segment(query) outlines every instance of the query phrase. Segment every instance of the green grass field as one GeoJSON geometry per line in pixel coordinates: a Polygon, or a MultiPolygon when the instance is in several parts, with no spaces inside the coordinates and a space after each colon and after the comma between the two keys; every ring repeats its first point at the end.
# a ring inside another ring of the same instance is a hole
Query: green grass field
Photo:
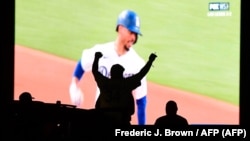
{"type": "Polygon", "coordinates": [[[115,29],[117,16],[123,9],[131,9],[136,11],[140,17],[141,21],[141,29],[143,36],[139,38],[138,42],[134,47],[145,60],[151,52],[156,52],[158,56],[158,60],[154,63],[154,67],[148,75],[148,80],[152,81],[156,83],[212,97],[238,105],[239,101],[240,35],[240,0],[228,0],[230,7],[231,16],[223,17],[207,17],[209,0],[206,1],[202,0],[187,1],[147,0],[140,1],[130,0],[123,1],[109,0],[95,0],[91,1],[83,0],[16,0],[15,5],[15,43],[21,45],[29,47],[72,60],[79,60],[83,49],[91,47],[95,44],[110,41],[115,39],[116,35],[115,29]]]}

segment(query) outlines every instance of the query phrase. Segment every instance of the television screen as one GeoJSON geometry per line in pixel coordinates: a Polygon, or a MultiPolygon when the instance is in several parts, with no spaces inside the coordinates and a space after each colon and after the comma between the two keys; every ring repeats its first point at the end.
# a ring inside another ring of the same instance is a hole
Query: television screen
{"type": "MultiPolygon", "coordinates": [[[[152,1],[148,0],[144,1],[131,1],[133,0],[121,1],[110,0],[102,1],[64,1],[58,0],[46,1],[31,0],[27,1],[15,1],[15,42],[14,87],[14,99],[18,100],[21,93],[26,92],[30,92],[35,101],[41,101],[47,103],[55,103],[59,101],[63,104],[67,104],[72,105],[70,98],[69,90],[74,70],[78,61],[81,58],[83,50],[93,47],[94,45],[108,42],[116,40],[117,34],[116,29],[117,19],[120,12],[126,9],[133,10],[138,14],[142,36],[138,36],[136,44],[132,48],[146,61],[150,53],[156,53],[158,57],[154,63],[152,68],[147,75],[147,95],[146,124],[154,124],[155,120],[160,116],[165,115],[165,105],[167,101],[172,100],[176,101],[178,105],[178,114],[186,117],[190,124],[239,124],[240,71],[240,33],[241,1],[231,0],[209,1],[194,0],[196,1],[168,1],[164,0],[152,1]]],[[[95,105],[96,87],[96,83],[90,70],[85,72],[79,84],[83,94],[83,100],[81,104],[78,108],[83,109],[93,109],[95,105]]],[[[132,118],[131,124],[138,124],[136,112],[132,118]]]]}

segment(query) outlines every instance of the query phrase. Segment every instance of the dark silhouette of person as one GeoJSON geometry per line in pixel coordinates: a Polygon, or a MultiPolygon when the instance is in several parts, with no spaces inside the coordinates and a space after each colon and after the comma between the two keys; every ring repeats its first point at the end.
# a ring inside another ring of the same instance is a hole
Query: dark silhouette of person
{"type": "Polygon", "coordinates": [[[43,137],[44,133],[43,128],[44,123],[45,123],[43,119],[44,115],[43,108],[42,109],[43,103],[41,102],[37,102],[32,100],[34,99],[32,96],[30,92],[22,92],[19,96],[19,101],[16,106],[15,115],[15,124],[12,128],[13,132],[19,137],[19,139],[31,140],[35,140],[39,138],[43,137]]]}
{"type": "Polygon", "coordinates": [[[186,118],[182,116],[177,114],[178,109],[177,104],[175,101],[171,100],[169,100],[166,104],[165,110],[166,114],[167,115],[162,116],[157,118],[154,124],[154,125],[158,126],[171,127],[184,127],[189,125],[187,120],[186,118]]]}
{"type": "Polygon", "coordinates": [[[29,92],[24,92],[22,93],[21,93],[19,97],[19,101],[24,104],[28,104],[31,103],[33,98],[29,92]]]}
{"type": "Polygon", "coordinates": [[[138,73],[126,78],[123,77],[124,68],[120,64],[116,64],[112,65],[110,73],[110,78],[107,77],[103,75],[98,71],[98,67],[99,59],[103,56],[101,52],[96,52],[92,68],[92,72],[94,76],[96,82],[100,90],[100,94],[96,102],[95,109],[100,109],[105,112],[105,114],[110,119],[109,121],[114,124],[119,124],[130,125],[131,115],[133,115],[135,110],[134,97],[133,99],[132,91],[136,88],[141,85],[141,79],[147,74],[151,67],[153,62],[157,56],[156,54],[152,53],[150,55],[148,60],[144,66],[138,73]]]}

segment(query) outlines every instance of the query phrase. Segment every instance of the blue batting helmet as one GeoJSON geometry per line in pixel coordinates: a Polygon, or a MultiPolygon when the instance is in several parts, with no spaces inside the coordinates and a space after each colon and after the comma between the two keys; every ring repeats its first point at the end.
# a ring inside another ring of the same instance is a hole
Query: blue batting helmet
{"type": "Polygon", "coordinates": [[[134,11],[130,10],[125,10],[121,12],[118,17],[117,21],[116,30],[117,30],[118,25],[121,25],[125,27],[130,31],[136,33],[140,35],[142,35],[140,31],[140,20],[138,16],[134,11]]]}

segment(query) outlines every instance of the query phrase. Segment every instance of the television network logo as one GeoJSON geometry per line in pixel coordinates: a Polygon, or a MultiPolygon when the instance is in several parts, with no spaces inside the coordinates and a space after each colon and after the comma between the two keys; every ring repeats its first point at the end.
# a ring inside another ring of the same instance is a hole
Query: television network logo
{"type": "Polygon", "coordinates": [[[232,16],[232,12],[228,10],[230,10],[230,3],[228,2],[211,2],[208,4],[208,8],[209,12],[208,11],[207,16],[221,16],[219,17],[224,16],[232,16]]]}

